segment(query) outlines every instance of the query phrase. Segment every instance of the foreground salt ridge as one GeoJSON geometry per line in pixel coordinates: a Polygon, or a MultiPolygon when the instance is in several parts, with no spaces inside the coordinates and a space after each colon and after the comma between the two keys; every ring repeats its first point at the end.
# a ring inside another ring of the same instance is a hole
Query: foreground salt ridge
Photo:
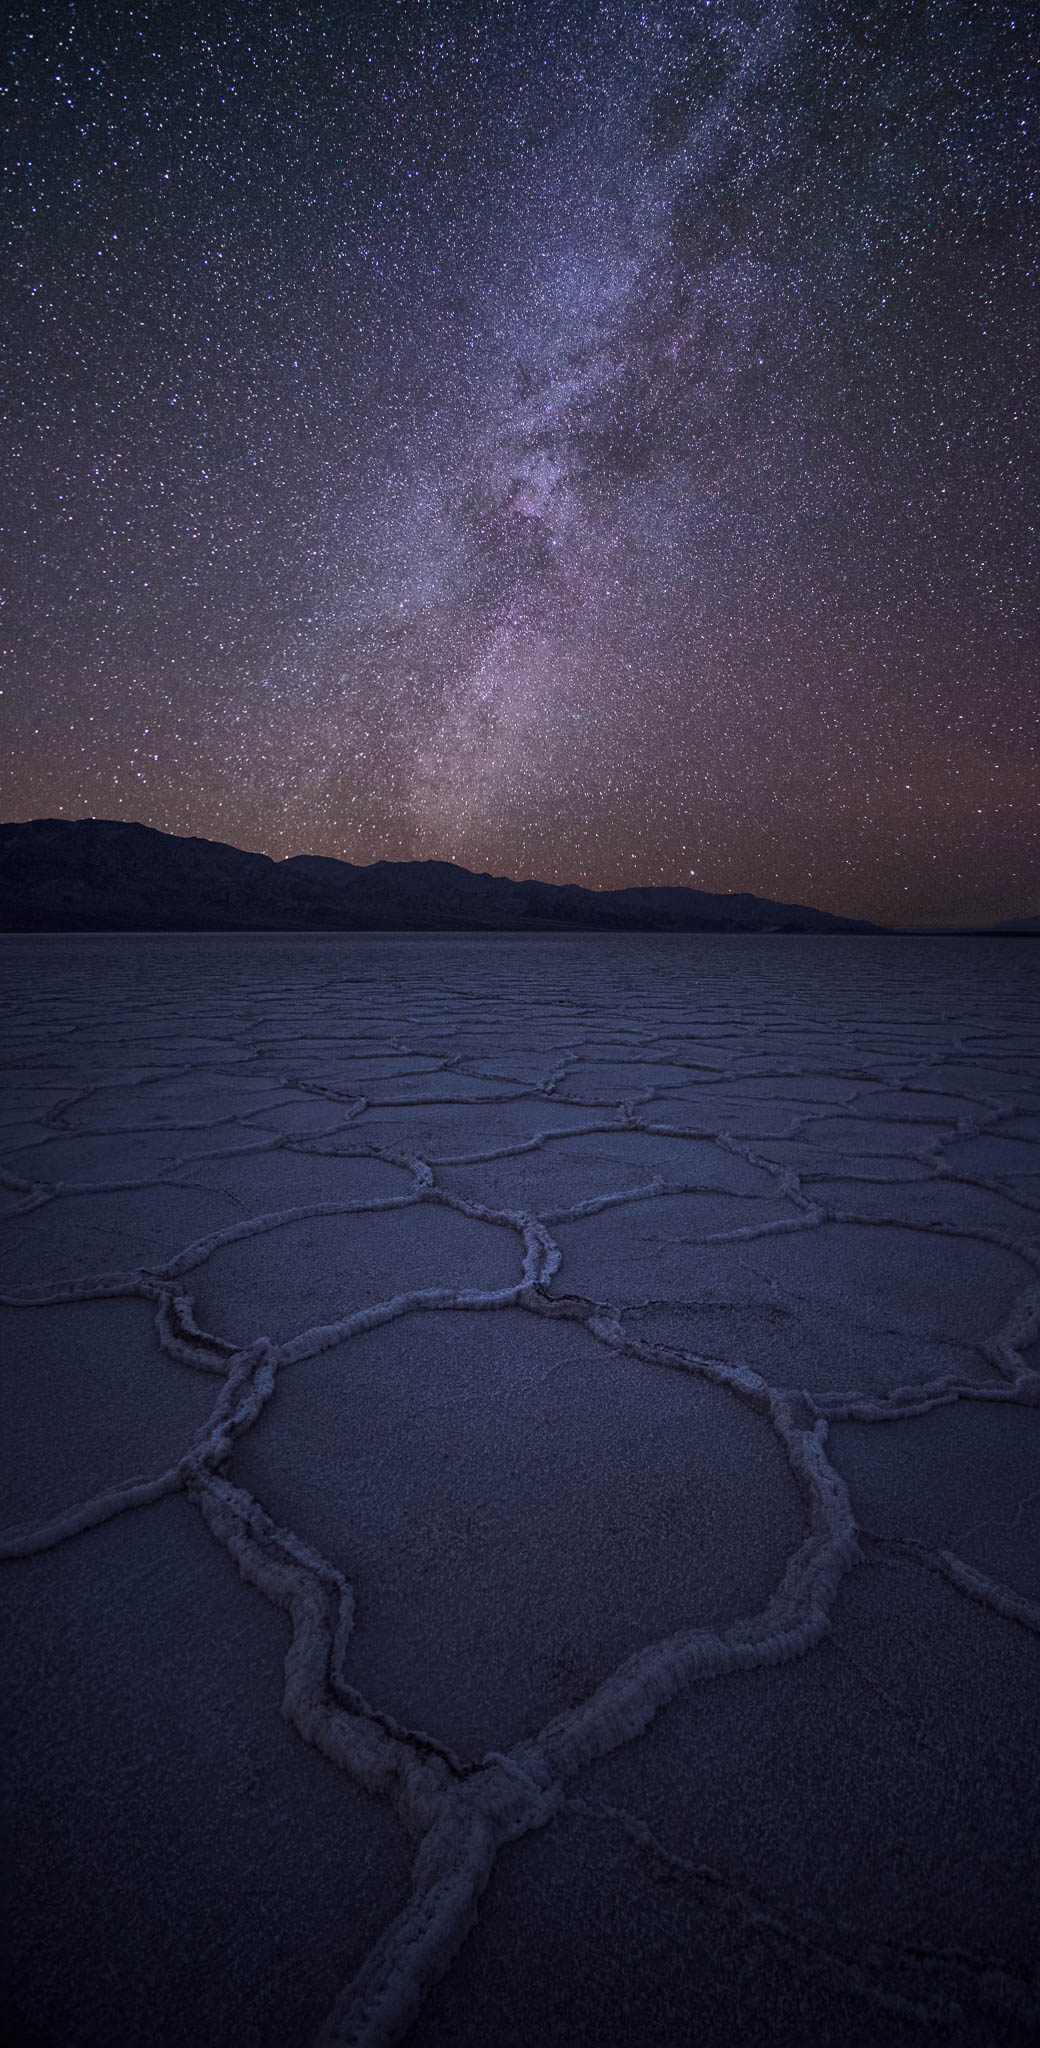
{"type": "MultiPolygon", "coordinates": [[[[21,1309],[135,1296],[154,1304],[159,1343],[169,1359],[219,1378],[211,1419],[175,1463],[155,1475],[136,1476],[46,1521],[7,1532],[0,1553],[13,1560],[61,1543],[121,1513],[182,1490],[242,1573],[289,1621],[283,1714],[301,1735],[367,1790],[389,1800],[417,1845],[412,1898],[336,2005],[321,2040],[370,2047],[399,2040],[467,1934],[499,1848],[575,1805],[568,1785],[586,1765],[638,1737],[668,1700],[694,1682],[802,1657],[824,1638],[841,1581],[873,1550],[892,1550],[1018,1627],[1040,1634],[1040,1607],[951,1552],[858,1529],[845,1484],[826,1454],[830,1422],[903,1420],[958,1401],[1040,1406],[1040,1376],[1024,1355],[1040,1333],[1040,1246],[1025,1231],[1040,1202],[1013,1172],[973,1175],[944,1156],[954,1142],[998,1135],[1036,1105],[1013,1068],[1002,1070],[1009,1089],[941,1088],[947,1115],[869,1106],[968,1065],[999,1080],[1008,1042],[981,1020],[943,1018],[944,1050],[911,1058],[912,1020],[900,1049],[825,1064],[840,1093],[819,1105],[793,1110],[778,1130],[756,1129],[753,1101],[727,1113],[660,1121],[652,1109],[681,1088],[737,1089],[750,1078],[738,1018],[722,1030],[733,1044],[730,1058],[712,1058],[711,1031],[669,1016],[661,1030],[637,999],[623,1024],[590,1004],[550,1015],[571,1037],[538,1077],[509,1080],[502,1054],[430,1056],[423,1042],[373,1031],[379,1058],[418,1059],[435,1084],[420,1097],[375,1080],[359,1091],[282,1069],[257,1018],[238,1021],[238,1063],[160,1061],[118,1088],[123,1103],[158,1082],[251,1076],[271,1091],[255,1108],[162,1128],[162,1134],[219,1131],[222,1143],[180,1154],[151,1177],[72,1182],[46,1177],[47,1149],[74,1134],[155,1134],[154,1122],[106,1118],[100,1127],[76,1119],[112,1083],[97,1079],[51,1102],[0,1178],[15,1198],[6,1220],[31,1217],[71,1196],[190,1184],[210,1160],[283,1153],[375,1160],[402,1174],[402,1193],[351,1201],[300,1204],[255,1214],[192,1241],[163,1263],[13,1289],[1,1300],[21,1309]],[[482,1314],[506,1308],[575,1321],[613,1354],[693,1376],[724,1390],[775,1433],[804,1507],[805,1532],[766,1605],[719,1631],[681,1631],[631,1656],[585,1699],[513,1749],[466,1764],[432,1731],[403,1728],[347,1683],[343,1660],[353,1621],[353,1588],[340,1571],[272,1518],[229,1474],[235,1446],[274,1395],[280,1372],[379,1325],[428,1310],[482,1314]],[[790,1214],[702,1235],[703,1246],[744,1245],[833,1226],[908,1231],[999,1248],[1022,1267],[1022,1285],[978,1353],[978,1371],[924,1376],[896,1388],[816,1391],[773,1383],[752,1361],[640,1338],[625,1326],[626,1302],[597,1302],[557,1285],[562,1255],[552,1229],[612,1210],[702,1190],[703,1180],[650,1178],[537,1212],[476,1201],[443,1184],[450,1169],[531,1157],[577,1136],[627,1134],[697,1140],[759,1172],[790,1214]],[[273,1344],[261,1331],[241,1346],[197,1326],[194,1297],[183,1284],[224,1248],[310,1219],[392,1214],[426,1205],[446,1209],[517,1238],[516,1280],[507,1287],[404,1290],[273,1344]],[[843,1124],[903,1125],[921,1139],[909,1152],[857,1151],[856,1168],[897,1158],[926,1180],[991,1194],[1021,1214],[1021,1232],[839,1205],[812,1193],[813,1175],[774,1153],[838,1117],[843,1124]],[[535,1129],[516,1143],[452,1152],[384,1144],[363,1135],[386,1112],[503,1105],[530,1104],[535,1129]],[[579,1078],[619,1067],[667,1068],[676,1078],[593,1098],[580,1094],[579,1078]],[[263,1121],[295,1096],[340,1112],[309,1135],[263,1128],[263,1121]],[[583,1033],[607,1023],[623,1058],[600,1059],[583,1033]],[[573,1122],[539,1125],[538,1103],[574,1108],[573,1122]],[[451,1092],[447,1079],[493,1084],[479,1096],[451,1092]]],[[[933,1956],[921,1961],[921,2015],[933,2012],[937,1969],[963,1997],[1031,2025],[1040,2011],[1024,1975],[1008,1962],[933,1956]]],[[[821,1071],[810,1059],[755,1060],[753,1081],[800,1082],[821,1071]]],[[[884,2007],[890,1994],[868,1976],[859,1989],[884,2007]]],[[[777,1915],[777,1929],[794,1944],[810,1938],[777,1915]]],[[[838,1970],[846,1964],[822,1936],[815,1946],[838,1970]]],[[[353,1033],[351,1058],[362,1063],[366,1032],[353,1033]]],[[[769,1042],[770,1019],[755,1028],[769,1042]]]]}

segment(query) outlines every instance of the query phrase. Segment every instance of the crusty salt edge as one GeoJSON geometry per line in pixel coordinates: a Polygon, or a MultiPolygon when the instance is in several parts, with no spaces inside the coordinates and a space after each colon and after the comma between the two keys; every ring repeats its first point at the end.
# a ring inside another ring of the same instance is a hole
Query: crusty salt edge
{"type": "Polygon", "coordinates": [[[368,1101],[364,1095],[336,1089],[329,1085],[300,1077],[286,1077],[283,1085],[288,1089],[312,1094],[345,1105],[347,1109],[347,1116],[340,1123],[356,1120],[367,1109],[368,1101]]]}
{"type": "Polygon", "coordinates": [[[179,1489],[182,1483],[179,1467],[174,1466],[152,1479],[135,1479],[66,1511],[49,1521],[0,1532],[0,1559],[24,1558],[47,1550],[86,1530],[96,1527],[130,1508],[149,1504],[179,1489]]]}
{"type": "Polygon", "coordinates": [[[397,1108],[420,1110],[431,1107],[476,1108],[524,1100],[531,1091],[521,1085],[510,1090],[476,1095],[464,1094],[380,1095],[373,1093],[367,1100],[367,1106],[376,1111],[397,1108]]]}
{"type": "Polygon", "coordinates": [[[0,1559],[12,1559],[41,1553],[132,1508],[149,1505],[184,1486],[186,1477],[200,1459],[213,1460],[228,1456],[234,1436],[250,1426],[263,1402],[256,1402],[253,1386],[264,1388],[263,1399],[273,1390],[274,1372],[270,1365],[271,1347],[265,1339],[231,1360],[213,1411],[191,1450],[181,1460],[153,1478],[134,1478],[44,1522],[0,1532],[0,1559]],[[244,1399],[242,1391],[247,1382],[251,1389],[244,1399]],[[266,1367],[267,1378],[257,1372],[258,1367],[266,1367]]]}
{"type": "Polygon", "coordinates": [[[630,1203],[654,1198],[663,1193],[679,1193],[687,1190],[666,1183],[656,1174],[648,1183],[591,1197],[568,1207],[544,1209],[539,1212],[542,1221],[547,1224],[576,1221],[630,1203]]]}
{"type": "Polygon", "coordinates": [[[155,1270],[165,1279],[177,1278],[204,1263],[219,1250],[252,1237],[271,1233],[292,1224],[327,1217],[352,1214],[375,1213],[411,1206],[417,1199],[415,1193],[396,1196],[374,1197],[361,1201],[302,1204],[248,1218],[196,1241],[175,1257],[155,1270]]]}
{"type": "MultiPolygon", "coordinates": [[[[320,1218],[384,1213],[424,1204],[451,1208],[471,1218],[518,1231],[528,1246],[535,1237],[549,1244],[544,1225],[524,1212],[495,1210],[433,1185],[432,1169],[422,1160],[407,1161],[416,1181],[411,1193],[299,1205],[251,1216],[194,1241],[170,1259],[149,1268],[139,1267],[122,1272],[90,1275],[80,1279],[24,1288],[0,1295],[2,1305],[31,1307],[161,1289],[162,1285],[195,1270],[220,1250],[251,1238],[275,1232],[290,1225],[320,1218]]],[[[396,1165],[405,1164],[400,1155],[373,1150],[372,1154],[396,1165]]]]}
{"type": "Polygon", "coordinates": [[[278,1346],[278,1365],[299,1363],[346,1342],[354,1336],[410,1314],[443,1310],[482,1311],[519,1305],[526,1285],[522,1280],[513,1286],[497,1290],[456,1290],[435,1288],[411,1291],[358,1311],[337,1323],[315,1326],[278,1346]]]}
{"type": "Polygon", "coordinates": [[[1015,1187],[1012,1179],[1004,1180],[960,1171],[941,1158],[934,1162],[934,1171],[937,1177],[994,1194],[1000,1198],[1034,1213],[1040,1212],[1040,1197],[1033,1196],[1015,1187]]]}
{"type": "Polygon", "coordinates": [[[31,1193],[26,1195],[5,1212],[2,1221],[6,1223],[21,1218],[51,1202],[53,1198],[50,1189],[38,1188],[31,1193]]]}
{"type": "MultiPolygon", "coordinates": [[[[793,1422],[790,1403],[750,1374],[743,1391],[770,1410],[811,1506],[812,1532],[789,1561],[780,1589],[760,1615],[716,1636],[700,1630],[666,1640],[631,1658],[580,1707],[554,1721],[535,1741],[521,1745],[508,1760],[526,1797],[509,1819],[509,1835],[544,1824],[567,1776],[639,1733],[661,1707],[694,1677],[705,1677],[803,1655],[827,1628],[827,1611],[845,1571],[859,1556],[847,1491],[822,1454],[826,1425],[818,1419],[808,1431],[793,1422]]],[[[464,1860],[431,1887],[417,1864],[414,1895],[337,2005],[321,2037],[324,2048],[389,2048],[416,2016],[427,1988],[444,1972],[471,1925],[502,1829],[499,1821],[490,1830],[483,1810],[481,1828],[466,1833],[464,1860]]],[[[482,1777],[452,1795],[470,1809],[487,1801],[488,1788],[482,1777]]],[[[604,1325],[604,1338],[614,1348],[627,1349],[617,1325],[604,1325]]]]}
{"type": "Polygon", "coordinates": [[[1040,1634],[1040,1605],[999,1582],[947,1549],[930,1546],[910,1539],[873,1537],[868,1540],[883,1551],[917,1564],[941,1577],[971,1599],[1036,1634],[1040,1634]]]}
{"type": "Polygon", "coordinates": [[[780,1396],[768,1404],[809,1509],[810,1533],[790,1556],[778,1589],[758,1616],[735,1622],[723,1632],[685,1631],[633,1655],[578,1707],[550,1723],[536,1743],[555,1777],[567,1776],[643,1731],[656,1712],[692,1680],[779,1663],[805,1654],[827,1632],[829,1611],[842,1578],[861,1555],[846,1487],[824,1456],[825,1425],[821,1419],[809,1430],[789,1422],[780,1396]]]}
{"type": "Polygon", "coordinates": [[[489,1164],[511,1158],[524,1156],[552,1144],[576,1137],[618,1134],[619,1124],[616,1117],[536,1131],[531,1137],[503,1146],[462,1153],[430,1153],[430,1161],[435,1166],[455,1166],[489,1164]]]}
{"type": "Polygon", "coordinates": [[[496,1827],[493,1790],[486,1782],[480,1804],[469,1786],[451,1796],[423,1844],[416,1861],[411,1899],[370,1953],[360,1971],[338,1999],[317,2037],[316,2048],[390,2048],[417,2018],[426,1994],[444,1975],[476,1920],[479,1901],[490,1876],[499,1844],[552,1818],[556,1803],[544,1795],[524,1816],[524,1826],[496,1827]]]}
{"type": "MultiPolygon", "coordinates": [[[[980,1347],[983,1357],[1002,1375],[1000,1383],[988,1383],[953,1374],[880,1393],[852,1392],[828,1393],[815,1396],[818,1408],[833,1421],[876,1421],[909,1419],[937,1407],[963,1400],[1013,1403],[1024,1406],[1040,1406],[1040,1374],[1025,1363],[1024,1350],[1040,1332],[1040,1282],[1023,1288],[999,1333],[980,1347]]],[[[1006,1244],[1006,1248],[1018,1250],[1035,1268],[1040,1262],[1040,1255],[1035,1247],[1006,1244]]]]}
{"type": "Polygon", "coordinates": [[[390,2048],[416,2017],[427,1989],[444,1973],[472,1925],[498,1843],[546,1823],[556,1810],[564,1782],[584,1765],[632,1739],[675,1694],[692,1680],[781,1661],[806,1653],[827,1629],[827,1611],[843,1575],[859,1554],[846,1489],[822,1458],[823,1422],[810,1432],[790,1428],[780,1407],[774,1418],[786,1433],[795,1470],[813,1497],[815,1529],[790,1559],[780,1589],[760,1615],[717,1635],[698,1630],[666,1640],[632,1657],[581,1706],[551,1723],[536,1740],[519,1746],[510,1757],[485,1759],[495,1772],[510,1767],[511,1801],[502,1815],[500,1784],[486,1773],[451,1791],[452,1804],[465,1812],[446,1835],[435,1825],[417,1861],[412,1896],[335,2006],[319,2038],[322,2048],[390,2048]]]}
{"type": "MultiPolygon", "coordinates": [[[[234,1359],[210,1421],[179,1467],[179,1476],[216,1538],[228,1549],[243,1575],[289,1616],[293,1635],[287,1655],[283,1712],[303,1736],[369,1789],[392,1795],[405,1824],[423,1836],[439,1815],[439,1794],[446,1783],[476,1773],[420,1731],[403,1729],[375,1710],[343,1679],[343,1659],[353,1620],[353,1591],[343,1574],[290,1531],[277,1528],[258,1502],[222,1474],[235,1439],[249,1429],[274,1389],[278,1362],[276,1349],[262,1339],[234,1359]]],[[[516,1781],[528,1782],[506,1759],[498,1760],[508,1777],[510,1811],[516,1808],[516,1781]]],[[[501,1820],[502,1796],[495,1807],[501,1820]]]]}
{"type": "Polygon", "coordinates": [[[591,1822],[619,1827],[656,1866],[712,1894],[713,1906],[723,1899],[749,1930],[772,1937],[826,1978],[837,1973],[867,2005],[906,2017],[920,2024],[947,2026],[963,2021],[962,1997],[1029,2027],[1040,2019],[1040,2001],[1025,1973],[1008,1958],[875,1936],[865,1945],[850,1929],[844,1938],[822,1914],[803,1910],[796,1921],[763,1898],[739,1886],[717,1870],[670,1851],[639,1816],[612,1805],[568,1795],[563,1810],[591,1822]],[[888,1992],[869,1976],[866,1964],[870,1957],[904,1969],[913,1980],[923,1977],[929,1987],[925,1997],[888,1992]],[[947,1987],[951,1977],[957,1989],[951,1994],[947,1987]]]}
{"type": "Polygon", "coordinates": [[[161,1348],[173,1361],[198,1370],[216,1373],[226,1372],[230,1360],[236,1352],[232,1342],[201,1330],[194,1319],[194,1302],[192,1297],[184,1293],[161,1289],[158,1296],[156,1327],[161,1348]]]}

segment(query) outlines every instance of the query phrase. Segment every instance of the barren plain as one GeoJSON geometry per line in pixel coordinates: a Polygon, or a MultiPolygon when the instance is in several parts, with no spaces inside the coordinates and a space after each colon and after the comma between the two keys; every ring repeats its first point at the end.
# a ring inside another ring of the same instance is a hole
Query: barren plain
{"type": "Polygon", "coordinates": [[[1035,2039],[1040,2013],[1040,949],[1027,939],[101,936],[5,938],[3,1173],[5,1772],[12,1889],[7,2036],[28,2044],[465,2044],[991,2044],[1035,2039]]]}

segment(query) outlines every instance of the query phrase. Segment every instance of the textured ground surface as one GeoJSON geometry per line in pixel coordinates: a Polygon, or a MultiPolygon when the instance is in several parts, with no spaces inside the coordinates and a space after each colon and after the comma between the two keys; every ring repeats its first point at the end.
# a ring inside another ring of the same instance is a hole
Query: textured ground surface
{"type": "Polygon", "coordinates": [[[19,938],[4,941],[7,1085],[0,1136],[5,1453],[6,1789],[14,1881],[7,2023],[24,2043],[442,2044],[1019,2043],[1037,2032],[1040,1874],[1040,950],[1026,942],[799,939],[270,938],[19,938]]]}

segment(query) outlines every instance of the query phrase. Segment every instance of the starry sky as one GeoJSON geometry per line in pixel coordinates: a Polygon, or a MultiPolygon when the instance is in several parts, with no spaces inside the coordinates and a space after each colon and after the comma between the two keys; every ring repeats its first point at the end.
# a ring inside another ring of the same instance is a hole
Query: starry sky
{"type": "Polygon", "coordinates": [[[1019,916],[1040,910],[1040,608],[1038,604],[1038,33],[1025,11],[993,0],[650,0],[408,0],[312,6],[62,0],[9,12],[4,55],[10,267],[3,294],[3,815],[124,817],[273,854],[455,859],[472,868],[599,886],[659,882],[757,893],[900,922],[1019,916]]]}

